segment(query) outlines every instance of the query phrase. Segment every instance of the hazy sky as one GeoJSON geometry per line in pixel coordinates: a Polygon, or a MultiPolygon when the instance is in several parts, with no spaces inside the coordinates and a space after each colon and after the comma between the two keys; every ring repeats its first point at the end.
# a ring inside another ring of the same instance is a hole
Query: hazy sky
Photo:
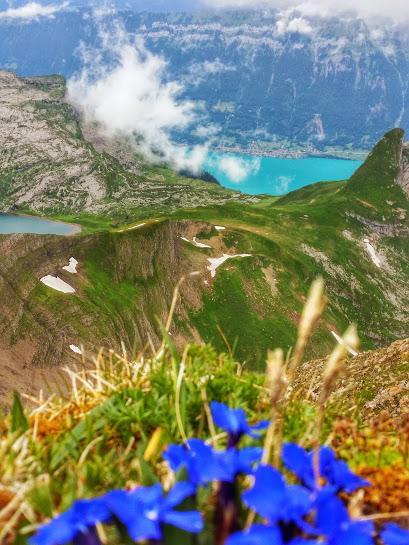
{"type": "Polygon", "coordinates": [[[296,9],[306,14],[317,15],[332,15],[347,11],[353,11],[364,17],[373,16],[391,16],[395,19],[399,19],[399,17],[407,18],[409,15],[409,0],[307,0],[303,1],[297,0],[199,0],[209,6],[218,8],[229,7],[253,7],[257,6],[266,7],[273,7],[281,10],[296,9]]]}
{"type": "MultiPolygon", "coordinates": [[[[409,0],[110,0],[117,5],[146,10],[193,10],[201,7],[222,8],[236,8],[267,7],[274,8],[284,11],[296,9],[306,14],[317,15],[331,15],[347,11],[353,11],[364,17],[393,17],[396,21],[409,18],[409,0]]],[[[28,11],[35,9],[40,5],[58,5],[62,3],[57,0],[40,0],[28,2],[24,0],[0,0],[0,11],[9,8],[14,8],[25,6],[28,11]]],[[[70,4],[88,6],[92,4],[104,4],[107,0],[71,0],[70,4]]]]}

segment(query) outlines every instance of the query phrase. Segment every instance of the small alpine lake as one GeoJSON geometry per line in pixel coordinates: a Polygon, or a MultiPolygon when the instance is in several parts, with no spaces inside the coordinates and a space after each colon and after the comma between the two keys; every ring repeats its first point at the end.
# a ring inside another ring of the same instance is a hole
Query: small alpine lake
{"type": "Polygon", "coordinates": [[[316,182],[327,181],[346,180],[362,165],[362,161],[327,157],[282,158],[253,156],[239,153],[232,153],[210,152],[203,168],[218,179],[222,186],[253,195],[263,194],[276,195],[282,195],[316,182]]]}
{"type": "Polygon", "coordinates": [[[81,229],[79,226],[67,223],[36,217],[0,213],[0,234],[23,234],[55,235],[66,236],[78,233],[81,229]]]}

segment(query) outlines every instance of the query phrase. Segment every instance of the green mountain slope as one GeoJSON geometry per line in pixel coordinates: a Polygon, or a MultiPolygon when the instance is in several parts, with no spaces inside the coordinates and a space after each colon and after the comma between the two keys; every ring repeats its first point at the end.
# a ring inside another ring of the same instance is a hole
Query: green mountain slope
{"type": "MultiPolygon", "coordinates": [[[[117,189],[88,205],[78,196],[84,187],[81,176],[71,185],[67,178],[68,160],[55,202],[42,181],[49,175],[39,173],[32,199],[24,201],[29,211],[77,220],[87,227],[76,237],[0,236],[0,351],[7,354],[8,361],[21,361],[21,353],[27,368],[57,365],[78,358],[70,349],[71,344],[93,352],[103,346],[130,352],[161,343],[160,320],[163,324],[172,300],[173,287],[183,275],[188,277],[181,288],[171,334],[177,347],[189,340],[212,342],[218,350],[229,351],[253,369],[263,368],[267,349],[279,346],[289,350],[296,335],[297,324],[311,281],[319,274],[325,278],[330,302],[306,357],[320,357],[334,345],[333,333],[341,333],[350,322],[357,322],[364,349],[375,348],[407,336],[409,328],[409,237],[406,154],[402,130],[390,131],[374,149],[363,166],[349,181],[315,184],[280,198],[247,198],[213,185],[181,178],[168,170],[141,164],[123,165],[127,161],[115,150],[116,159],[101,148],[99,152],[78,133],[76,143],[107,166],[101,183],[117,189]],[[41,284],[40,279],[47,274],[60,277],[76,289],[75,295],[62,294],[41,284]],[[72,256],[79,261],[77,276],[62,270],[72,256]],[[225,260],[215,271],[212,260],[238,255],[247,255],[225,260]]],[[[3,206],[22,205],[17,198],[33,175],[32,165],[9,176],[8,189],[2,198],[3,206]]],[[[50,154],[48,163],[39,160],[38,166],[50,172],[57,167],[50,154]]],[[[60,117],[46,120],[52,132],[60,126],[60,117]]],[[[13,160],[22,162],[20,149],[13,160]]],[[[2,158],[0,176],[6,172],[2,158]]]]}

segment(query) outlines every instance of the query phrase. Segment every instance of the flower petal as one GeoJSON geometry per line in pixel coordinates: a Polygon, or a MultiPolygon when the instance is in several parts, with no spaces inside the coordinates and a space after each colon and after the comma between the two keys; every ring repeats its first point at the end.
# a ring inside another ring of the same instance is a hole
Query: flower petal
{"type": "Polygon", "coordinates": [[[253,465],[258,462],[260,462],[263,454],[263,449],[258,447],[246,447],[238,450],[236,473],[251,474],[253,473],[253,465]]]}
{"type": "Polygon", "coordinates": [[[226,545],[280,545],[283,543],[281,533],[277,527],[265,526],[258,524],[254,524],[248,531],[238,532],[230,536],[226,541],[226,545]]]}
{"type": "Polygon", "coordinates": [[[70,512],[64,513],[47,524],[43,525],[38,531],[35,536],[32,537],[29,542],[32,545],[64,545],[72,541],[79,531],[75,524],[73,525],[70,512]]]}
{"type": "Polygon", "coordinates": [[[163,490],[161,485],[158,483],[154,485],[149,487],[139,487],[131,491],[128,495],[132,497],[132,499],[142,503],[146,506],[151,505],[158,505],[163,496],[163,490]]]}
{"type": "MultiPolygon", "coordinates": [[[[146,506],[134,492],[129,492],[121,490],[117,490],[109,493],[104,497],[107,505],[113,514],[126,528],[128,533],[133,540],[150,539],[160,539],[161,535],[159,521],[147,518],[146,513],[146,506]]],[[[145,487],[137,489],[139,495],[141,490],[145,487]]]]}
{"type": "Polygon", "coordinates": [[[319,530],[327,536],[332,536],[337,533],[342,526],[349,522],[349,515],[347,509],[341,499],[336,496],[334,488],[328,487],[321,490],[318,495],[316,502],[317,513],[316,518],[316,525],[319,530]]]}
{"type": "Polygon", "coordinates": [[[363,522],[353,522],[343,528],[340,528],[330,541],[330,545],[373,545],[373,526],[371,523],[363,522]]]}
{"type": "Polygon", "coordinates": [[[236,409],[232,409],[222,403],[213,401],[210,405],[213,419],[217,426],[232,434],[238,434],[247,433],[250,429],[248,425],[246,415],[243,409],[240,408],[236,409]]]}
{"type": "Polygon", "coordinates": [[[169,492],[162,502],[162,507],[166,509],[174,507],[181,503],[187,498],[195,494],[195,487],[191,483],[185,482],[177,482],[174,486],[169,492]]]}
{"type": "Polygon", "coordinates": [[[269,466],[260,466],[255,473],[255,483],[253,488],[243,494],[243,500],[249,507],[253,509],[261,516],[267,518],[273,523],[280,518],[282,514],[283,505],[286,499],[286,485],[283,477],[279,471],[269,466]]]}
{"type": "Polygon", "coordinates": [[[163,517],[163,522],[170,525],[175,526],[185,531],[192,533],[197,533],[203,531],[203,522],[202,515],[197,511],[167,511],[163,517]]]}
{"type": "Polygon", "coordinates": [[[168,463],[173,471],[178,471],[182,466],[186,464],[188,455],[185,447],[178,445],[170,445],[164,454],[163,457],[168,463]]]}
{"type": "Polygon", "coordinates": [[[381,534],[381,537],[385,545],[409,545],[409,531],[402,528],[394,523],[386,524],[381,534]]]}
{"type": "Polygon", "coordinates": [[[293,443],[288,443],[283,446],[282,458],[285,465],[292,472],[308,487],[313,488],[315,483],[313,467],[311,456],[307,451],[298,445],[293,443]]]}

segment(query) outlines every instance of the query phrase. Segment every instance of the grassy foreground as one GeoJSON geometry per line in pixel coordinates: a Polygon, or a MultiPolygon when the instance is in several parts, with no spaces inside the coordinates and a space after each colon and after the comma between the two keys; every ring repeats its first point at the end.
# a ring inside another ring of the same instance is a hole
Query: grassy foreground
{"type": "Polygon", "coordinates": [[[363,425],[358,414],[350,420],[327,409],[339,375],[348,371],[347,348],[357,344],[355,328],[348,328],[343,343],[334,347],[316,387],[320,393],[316,402],[300,400],[292,388],[307,344],[326,304],[322,281],[317,281],[313,286],[299,325],[298,338],[293,351],[286,356],[279,349],[268,354],[265,375],[249,371],[229,354],[218,353],[210,346],[188,345],[178,354],[168,333],[172,319],[173,309],[163,330],[163,344],[157,352],[133,357],[101,351],[91,363],[84,360],[75,368],[61,369],[66,381],[61,392],[26,400],[25,408],[17,392],[10,412],[0,421],[0,544],[24,544],[38,525],[69,507],[75,499],[93,497],[115,488],[128,488],[160,482],[167,488],[175,477],[160,456],[170,442],[183,442],[189,437],[210,438],[210,443],[224,442],[225,435],[216,432],[208,404],[214,399],[245,410],[252,422],[265,418],[271,421],[265,445],[272,463],[279,461],[282,441],[293,441],[305,447],[314,448],[318,443],[331,445],[357,471],[375,485],[358,498],[361,511],[370,517],[397,520],[402,524],[409,519],[409,415],[394,419],[386,414],[377,418],[374,424],[363,425]]]}

